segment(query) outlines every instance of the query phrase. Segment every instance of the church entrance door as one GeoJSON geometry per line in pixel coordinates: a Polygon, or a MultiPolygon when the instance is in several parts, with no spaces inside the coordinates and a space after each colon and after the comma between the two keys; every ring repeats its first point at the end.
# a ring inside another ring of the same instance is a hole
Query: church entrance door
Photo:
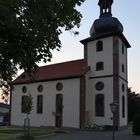
{"type": "Polygon", "coordinates": [[[55,122],[55,126],[58,128],[62,127],[63,111],[63,95],[61,94],[57,94],[56,97],[56,115],[55,122]]]}

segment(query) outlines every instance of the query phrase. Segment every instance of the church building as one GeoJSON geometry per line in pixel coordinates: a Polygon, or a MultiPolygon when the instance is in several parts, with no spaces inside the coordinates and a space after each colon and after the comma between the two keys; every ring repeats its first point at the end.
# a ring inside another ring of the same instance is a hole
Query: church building
{"type": "Polygon", "coordinates": [[[128,85],[127,70],[127,49],[131,47],[129,43],[123,34],[123,27],[119,20],[112,16],[112,9],[113,0],[99,0],[98,4],[100,8],[100,14],[99,18],[95,20],[90,30],[90,36],[87,38],[80,41],[83,45],[84,49],[84,58],[79,60],[72,61],[49,65],[39,67],[34,81],[30,81],[29,77],[23,72],[18,78],[13,81],[14,85],[11,95],[11,125],[23,126],[26,115],[23,112],[22,104],[24,103],[24,98],[30,94],[33,99],[33,109],[30,115],[29,114],[31,126],[35,126],[38,127],[42,126],[63,127],[84,128],[95,124],[103,126],[112,126],[112,119],[111,119],[113,115],[110,108],[110,103],[118,103],[118,108],[115,114],[115,124],[117,128],[127,126],[127,89],[128,85]]]}

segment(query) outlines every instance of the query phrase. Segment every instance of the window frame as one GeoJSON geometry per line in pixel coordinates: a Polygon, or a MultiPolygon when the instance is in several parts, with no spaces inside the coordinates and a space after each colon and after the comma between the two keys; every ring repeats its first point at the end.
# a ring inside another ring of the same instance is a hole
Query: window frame
{"type": "Polygon", "coordinates": [[[122,44],[122,53],[123,55],[125,51],[124,44],[122,44]]]}
{"type": "Polygon", "coordinates": [[[23,86],[22,89],[22,93],[27,93],[27,86],[23,86]]]}
{"type": "Polygon", "coordinates": [[[38,85],[37,90],[38,92],[42,92],[43,90],[43,85],[39,84],[41,85],[38,85]]]}
{"type": "Polygon", "coordinates": [[[63,83],[59,82],[56,84],[56,87],[57,91],[61,91],[63,88],[63,83]]]}
{"type": "Polygon", "coordinates": [[[105,95],[103,94],[99,94],[95,95],[95,116],[98,117],[104,117],[105,115],[105,95]]]}
{"type": "Polygon", "coordinates": [[[28,96],[27,95],[23,95],[22,97],[21,95],[21,113],[25,113],[27,111],[24,111],[24,105],[26,102],[26,98],[28,98],[28,96]]]}
{"type": "Polygon", "coordinates": [[[96,44],[96,52],[100,52],[103,51],[103,41],[99,40],[96,44]]]}
{"type": "Polygon", "coordinates": [[[104,83],[105,82],[99,81],[95,84],[95,88],[98,92],[99,91],[103,90],[105,86],[104,83]]]}
{"type": "Polygon", "coordinates": [[[124,83],[122,83],[122,87],[120,88],[122,88],[122,92],[125,92],[125,87],[124,83]]]}
{"type": "Polygon", "coordinates": [[[37,95],[37,114],[42,114],[43,112],[43,95],[39,94],[41,95],[37,95]]]}
{"type": "Polygon", "coordinates": [[[125,67],[123,63],[122,66],[122,73],[125,73],[125,67]]]}
{"type": "Polygon", "coordinates": [[[102,61],[100,61],[96,63],[96,71],[100,71],[104,70],[104,62],[102,61]]]}
{"type": "Polygon", "coordinates": [[[123,94],[122,99],[122,118],[125,118],[125,96],[123,94]]]}

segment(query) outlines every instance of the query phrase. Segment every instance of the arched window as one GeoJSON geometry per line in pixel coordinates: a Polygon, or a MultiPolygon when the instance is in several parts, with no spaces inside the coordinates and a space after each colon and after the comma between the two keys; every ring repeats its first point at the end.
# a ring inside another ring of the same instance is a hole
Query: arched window
{"type": "Polygon", "coordinates": [[[103,42],[102,41],[98,41],[96,44],[96,52],[103,51],[103,42]]]}
{"type": "Polygon", "coordinates": [[[125,86],[126,85],[122,84],[122,92],[126,91],[125,90],[125,86]]]}
{"type": "Polygon", "coordinates": [[[95,115],[99,117],[103,117],[104,115],[104,95],[103,94],[99,94],[95,96],[95,115]]]}
{"type": "Polygon", "coordinates": [[[25,113],[26,111],[26,107],[25,109],[26,103],[28,96],[24,95],[23,95],[21,99],[21,113],[25,113]]]}
{"type": "Polygon", "coordinates": [[[125,98],[126,97],[122,96],[122,116],[124,119],[125,115],[125,98]]]}
{"type": "Polygon", "coordinates": [[[124,45],[122,43],[122,54],[124,54],[124,45]]]}
{"type": "Polygon", "coordinates": [[[104,70],[104,63],[102,62],[97,62],[96,65],[96,71],[104,70]]]}
{"type": "Polygon", "coordinates": [[[41,114],[42,112],[43,114],[43,95],[38,95],[37,98],[37,113],[41,114]]]}
{"type": "Polygon", "coordinates": [[[122,71],[124,74],[124,64],[122,64],[122,71]]]}

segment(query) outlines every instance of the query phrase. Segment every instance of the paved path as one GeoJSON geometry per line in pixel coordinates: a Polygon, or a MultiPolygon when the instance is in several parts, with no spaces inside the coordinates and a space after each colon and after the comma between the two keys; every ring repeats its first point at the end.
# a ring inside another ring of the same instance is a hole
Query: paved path
{"type": "MultiPolygon", "coordinates": [[[[74,131],[73,130],[68,133],[66,134],[57,134],[53,136],[49,136],[48,138],[39,139],[42,140],[112,140],[112,133],[111,131],[101,132],[85,131],[76,131],[78,130],[74,131]]],[[[140,140],[140,136],[138,136],[132,135],[134,134],[130,131],[132,130],[122,130],[115,132],[115,140],[140,140]]]]}

